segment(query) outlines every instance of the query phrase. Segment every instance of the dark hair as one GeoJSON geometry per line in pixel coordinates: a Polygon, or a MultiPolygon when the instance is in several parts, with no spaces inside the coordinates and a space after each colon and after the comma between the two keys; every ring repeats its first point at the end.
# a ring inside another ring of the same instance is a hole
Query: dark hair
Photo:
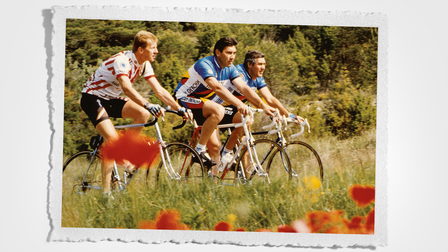
{"type": "Polygon", "coordinates": [[[264,54],[256,50],[250,50],[246,53],[244,62],[243,64],[246,70],[248,69],[248,63],[249,61],[252,65],[256,63],[256,59],[259,58],[264,58],[265,56],[264,54]]]}
{"type": "Polygon", "coordinates": [[[213,51],[213,53],[216,57],[216,49],[217,49],[221,52],[223,51],[225,47],[230,46],[236,46],[238,45],[238,41],[237,43],[236,39],[229,37],[224,37],[217,41],[215,45],[213,51]]]}

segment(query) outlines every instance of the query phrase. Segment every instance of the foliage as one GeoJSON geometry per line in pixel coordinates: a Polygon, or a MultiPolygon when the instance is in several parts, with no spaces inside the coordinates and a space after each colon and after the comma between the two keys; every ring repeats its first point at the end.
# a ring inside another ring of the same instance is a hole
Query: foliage
{"type": "Polygon", "coordinates": [[[325,116],[326,122],[333,134],[344,138],[358,135],[367,128],[374,127],[376,122],[376,107],[372,106],[373,100],[371,96],[365,95],[365,93],[354,87],[349,77],[349,72],[346,70],[342,70],[340,74],[340,80],[333,85],[329,95],[329,99],[326,99],[326,111],[325,116]]]}
{"type": "MultiPolygon", "coordinates": [[[[235,64],[243,63],[245,51],[255,49],[264,53],[268,65],[264,75],[267,84],[272,93],[291,112],[308,118],[312,127],[314,137],[334,135],[344,138],[358,135],[367,130],[375,127],[378,41],[378,29],[370,27],[342,27],[245,24],[203,23],[140,21],[68,19],[66,25],[66,64],[64,122],[64,154],[74,153],[80,146],[85,146],[95,131],[79,106],[80,90],[89,77],[104,60],[120,51],[131,49],[135,34],[141,30],[152,31],[158,38],[158,55],[153,65],[157,79],[169,92],[173,90],[187,69],[199,58],[211,55],[214,44],[220,37],[229,36],[236,38],[239,42],[235,64]]],[[[165,140],[187,142],[191,134],[191,126],[175,131],[163,130],[165,140]]],[[[147,83],[142,79],[133,85],[143,96],[152,102],[161,104],[147,83]]],[[[164,121],[166,128],[172,127],[175,121],[164,121]]],[[[114,123],[130,122],[118,118],[114,123]]],[[[154,134],[153,129],[146,129],[147,134],[154,134]]]]}

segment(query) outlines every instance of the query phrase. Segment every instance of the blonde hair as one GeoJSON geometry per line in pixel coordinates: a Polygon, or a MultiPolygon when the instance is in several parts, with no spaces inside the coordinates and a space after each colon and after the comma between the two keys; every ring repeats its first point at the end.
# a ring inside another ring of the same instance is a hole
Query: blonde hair
{"type": "Polygon", "coordinates": [[[148,39],[152,41],[153,42],[157,42],[157,38],[156,37],[153,33],[146,31],[141,31],[137,33],[134,39],[133,48],[132,50],[134,54],[137,51],[139,47],[146,48],[148,39]]]}

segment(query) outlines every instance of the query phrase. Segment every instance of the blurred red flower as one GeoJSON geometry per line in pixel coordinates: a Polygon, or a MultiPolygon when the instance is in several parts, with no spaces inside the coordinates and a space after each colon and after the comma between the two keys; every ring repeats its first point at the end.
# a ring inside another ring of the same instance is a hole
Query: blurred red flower
{"type": "Polygon", "coordinates": [[[366,228],[367,233],[369,233],[373,234],[374,232],[374,227],[375,223],[374,222],[375,216],[375,211],[373,208],[368,214],[366,218],[365,228],[366,228]]]}
{"type": "Polygon", "coordinates": [[[292,227],[288,225],[281,225],[277,227],[277,232],[283,232],[292,233],[296,233],[297,231],[292,227]]]}
{"type": "Polygon", "coordinates": [[[260,228],[260,229],[255,230],[255,232],[273,232],[269,229],[260,228]]]}
{"type": "Polygon", "coordinates": [[[181,217],[179,211],[175,210],[164,210],[157,213],[154,219],[154,221],[150,221],[144,220],[139,222],[138,227],[140,229],[151,229],[172,230],[188,230],[191,228],[187,225],[180,222],[181,217]]]}
{"type": "Polygon", "coordinates": [[[109,160],[115,160],[119,164],[123,164],[128,161],[137,167],[149,167],[158,155],[159,151],[159,146],[154,141],[156,140],[143,135],[129,134],[125,132],[120,132],[118,139],[105,142],[101,147],[101,154],[104,159],[109,160]]]}
{"type": "Polygon", "coordinates": [[[375,201],[375,187],[373,186],[367,186],[355,184],[351,186],[350,187],[348,192],[350,196],[355,202],[358,207],[364,207],[375,201]]]}
{"type": "Polygon", "coordinates": [[[233,230],[233,225],[225,221],[221,221],[219,222],[214,226],[214,230],[217,231],[229,231],[233,230]]]}
{"type": "Polygon", "coordinates": [[[343,211],[339,210],[336,210],[328,212],[320,211],[316,211],[307,213],[307,223],[312,233],[322,232],[326,230],[328,227],[341,222],[342,218],[343,211]]]}

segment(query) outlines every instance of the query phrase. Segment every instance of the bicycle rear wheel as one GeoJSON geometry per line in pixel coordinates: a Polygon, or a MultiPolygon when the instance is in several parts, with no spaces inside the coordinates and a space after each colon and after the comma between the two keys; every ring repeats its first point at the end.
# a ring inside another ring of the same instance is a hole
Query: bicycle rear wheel
{"type": "Polygon", "coordinates": [[[287,143],[285,149],[291,163],[292,169],[292,176],[306,181],[314,178],[318,178],[323,182],[324,174],[322,162],[317,152],[308,144],[304,142],[298,141],[292,141],[287,143]]]}
{"type": "Polygon", "coordinates": [[[153,184],[159,186],[166,184],[170,185],[173,183],[182,182],[190,184],[197,184],[201,183],[205,176],[205,170],[201,159],[199,162],[193,162],[193,155],[198,155],[196,151],[190,146],[186,144],[178,142],[174,142],[166,145],[166,146],[163,150],[163,155],[160,155],[161,159],[153,176],[150,175],[150,169],[148,169],[147,176],[147,181],[148,185],[153,184]]]}
{"type": "Polygon", "coordinates": [[[64,163],[63,168],[63,176],[62,189],[63,193],[74,192],[82,194],[91,189],[102,189],[101,170],[101,158],[98,154],[91,151],[82,151],[77,153],[72,156],[64,163]]]}

